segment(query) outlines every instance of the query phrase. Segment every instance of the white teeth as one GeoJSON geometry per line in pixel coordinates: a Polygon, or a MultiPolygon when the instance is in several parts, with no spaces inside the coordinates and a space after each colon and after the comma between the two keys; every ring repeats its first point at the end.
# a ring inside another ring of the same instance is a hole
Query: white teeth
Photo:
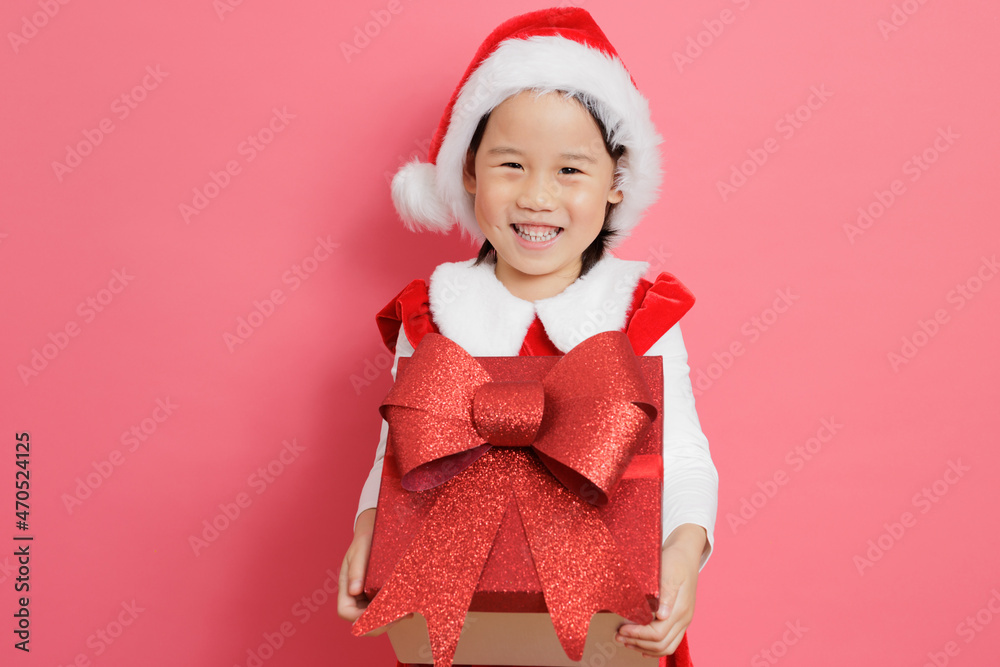
{"type": "Polygon", "coordinates": [[[520,226],[515,224],[513,226],[516,232],[520,237],[533,242],[545,242],[554,239],[559,233],[559,228],[553,228],[550,232],[543,234],[533,234],[522,230],[520,226]]]}

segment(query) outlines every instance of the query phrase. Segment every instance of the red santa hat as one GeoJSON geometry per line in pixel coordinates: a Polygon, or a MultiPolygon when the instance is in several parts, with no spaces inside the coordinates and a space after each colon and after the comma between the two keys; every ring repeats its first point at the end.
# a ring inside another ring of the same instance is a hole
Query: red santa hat
{"type": "Polygon", "coordinates": [[[476,241],[484,238],[475,219],[473,196],[464,189],[462,176],[466,155],[479,120],[506,99],[524,89],[572,91],[590,98],[614,145],[622,145],[627,149],[618,162],[616,187],[622,189],[624,200],[613,207],[608,224],[618,232],[616,243],[626,237],[637,224],[646,208],[656,201],[662,176],[658,146],[662,140],[651,120],[648,103],[605,35],[587,11],[576,7],[542,9],[515,17],[498,26],[483,42],[449,101],[431,143],[426,164],[416,159],[404,165],[393,178],[391,191],[395,206],[408,229],[447,232],[456,221],[476,241]]]}

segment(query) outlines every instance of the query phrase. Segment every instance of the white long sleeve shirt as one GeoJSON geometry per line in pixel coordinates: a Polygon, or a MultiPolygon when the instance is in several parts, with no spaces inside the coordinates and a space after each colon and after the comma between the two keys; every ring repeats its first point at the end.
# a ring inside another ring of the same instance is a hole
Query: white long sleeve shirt
{"type": "MultiPolygon", "coordinates": [[[[624,327],[635,288],[649,265],[606,256],[581,278],[554,297],[532,302],[513,296],[496,278],[491,264],[473,265],[473,261],[441,264],[432,274],[429,285],[430,311],[439,331],[475,356],[517,356],[531,322],[537,315],[554,345],[564,353],[585,338],[603,331],[618,331],[624,327]]],[[[662,356],[664,377],[662,534],[665,540],[679,525],[690,523],[705,527],[709,542],[701,556],[700,567],[704,568],[714,548],[714,529],[717,513],[718,475],[696,412],[684,340],[677,322],[645,352],[646,356],[662,356]]],[[[389,425],[382,419],[381,434],[373,465],[362,489],[355,521],[363,511],[377,506],[389,425]]],[[[415,351],[401,326],[391,373],[394,380],[399,359],[415,351]]]]}

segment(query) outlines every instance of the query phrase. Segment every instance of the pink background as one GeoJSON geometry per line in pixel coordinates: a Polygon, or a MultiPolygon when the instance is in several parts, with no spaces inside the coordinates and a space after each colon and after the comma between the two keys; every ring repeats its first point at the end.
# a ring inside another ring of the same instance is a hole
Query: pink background
{"type": "MultiPolygon", "coordinates": [[[[3,6],[0,204],[2,475],[0,482],[0,609],[4,665],[244,665],[270,633],[291,630],[266,665],[393,664],[387,637],[355,639],[322,588],[349,546],[357,500],[379,437],[377,406],[391,382],[373,314],[410,280],[475,252],[460,236],[410,235],[391,208],[387,179],[410,155],[423,155],[444,105],[480,41],[502,20],[545,4],[444,2],[353,2],[242,2],[221,15],[211,0],[160,3],[15,0],[3,6]],[[14,433],[31,435],[31,655],[13,650],[14,433]],[[214,520],[225,528],[196,550],[189,541],[214,520]],[[53,165],[81,144],[84,157],[58,175],[53,165]],[[216,174],[202,211],[183,216],[216,174]],[[239,317],[259,324],[239,339],[239,317]],[[357,39],[364,47],[346,57],[342,45],[357,39]],[[262,151],[242,142],[260,133],[262,151]]],[[[678,275],[699,299],[683,322],[701,418],[721,477],[716,553],[701,575],[697,611],[688,633],[698,665],[986,665],[1000,654],[997,463],[1000,279],[996,277],[1000,11],[993,2],[727,0],[675,3],[585,1],[647,96],[665,144],[664,196],[617,254],[678,275]],[[872,221],[856,229],[859,207],[871,209],[872,221]],[[740,186],[723,197],[718,184],[731,178],[740,186]]]]}

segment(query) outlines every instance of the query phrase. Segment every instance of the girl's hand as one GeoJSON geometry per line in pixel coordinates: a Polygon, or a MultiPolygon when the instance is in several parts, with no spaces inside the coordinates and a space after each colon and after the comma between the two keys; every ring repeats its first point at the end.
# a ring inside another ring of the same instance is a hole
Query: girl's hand
{"type": "Polygon", "coordinates": [[[338,595],[338,613],[340,617],[353,623],[360,617],[369,602],[363,594],[363,585],[370,553],[375,514],[375,508],[362,511],[356,522],[354,537],[343,560],[339,578],[338,595]]]}
{"type": "MultiPolygon", "coordinates": [[[[348,549],[343,561],[339,578],[338,593],[338,613],[340,617],[353,623],[361,616],[369,602],[363,592],[363,587],[370,553],[376,510],[372,508],[362,512],[357,519],[354,537],[348,549]]],[[[398,620],[376,629],[363,636],[376,636],[381,634],[398,620]]],[[[413,615],[408,613],[403,619],[413,615]]]]}
{"type": "Polygon", "coordinates": [[[615,638],[619,643],[641,652],[648,657],[673,655],[693,617],[697,584],[701,555],[707,542],[707,535],[704,528],[693,524],[682,524],[670,534],[661,551],[660,606],[653,621],[649,625],[624,624],[620,626],[615,638]]]}

